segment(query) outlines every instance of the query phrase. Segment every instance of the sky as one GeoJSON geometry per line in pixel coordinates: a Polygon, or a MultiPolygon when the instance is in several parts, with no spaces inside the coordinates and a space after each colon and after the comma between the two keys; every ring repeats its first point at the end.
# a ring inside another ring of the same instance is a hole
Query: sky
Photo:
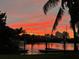
{"type": "MultiPolygon", "coordinates": [[[[61,5],[56,6],[58,7],[53,8],[50,10],[49,11],[47,15],[44,14],[43,9],[44,4],[49,0],[0,0],[0,9],[2,12],[6,12],[7,14],[7,26],[9,26],[13,28],[18,28],[23,27],[24,31],[25,29],[27,33],[34,34],[44,35],[45,34],[50,34],[52,29],[52,27],[54,23],[57,13],[59,9],[59,6],[61,5]]],[[[73,35],[72,30],[70,28],[69,22],[70,18],[68,13],[66,12],[63,16],[63,17],[58,26],[57,25],[57,30],[53,32],[59,31],[62,32],[64,31],[67,31],[72,38],[73,35]]]]}

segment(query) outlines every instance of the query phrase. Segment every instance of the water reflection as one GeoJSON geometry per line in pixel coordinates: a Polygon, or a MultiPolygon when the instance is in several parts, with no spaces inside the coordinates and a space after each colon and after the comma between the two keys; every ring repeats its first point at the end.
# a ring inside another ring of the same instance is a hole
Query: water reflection
{"type": "MultiPolygon", "coordinates": [[[[40,54],[39,50],[45,50],[46,46],[45,43],[39,43],[37,44],[27,44],[25,45],[25,49],[28,50],[27,54],[40,54]]],[[[48,43],[47,46],[49,48],[61,50],[64,50],[64,44],[58,43],[48,43]]],[[[66,50],[74,50],[74,44],[68,43],[66,45],[66,50]]],[[[20,47],[23,48],[23,46],[20,47]]]]}

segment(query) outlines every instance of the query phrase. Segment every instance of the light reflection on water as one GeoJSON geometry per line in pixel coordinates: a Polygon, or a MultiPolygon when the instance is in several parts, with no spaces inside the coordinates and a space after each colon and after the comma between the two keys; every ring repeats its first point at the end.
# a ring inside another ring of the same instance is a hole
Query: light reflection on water
{"type": "MultiPolygon", "coordinates": [[[[25,45],[25,49],[28,50],[27,54],[40,54],[39,50],[44,50],[46,46],[45,43],[39,43],[37,44],[27,44],[25,45]]],[[[64,45],[65,44],[57,43],[48,43],[47,46],[49,48],[61,50],[64,50],[64,47],[63,49],[64,45]]],[[[66,50],[74,50],[74,44],[67,43],[66,46],[66,50]]],[[[23,48],[23,46],[20,47],[23,48]]]]}

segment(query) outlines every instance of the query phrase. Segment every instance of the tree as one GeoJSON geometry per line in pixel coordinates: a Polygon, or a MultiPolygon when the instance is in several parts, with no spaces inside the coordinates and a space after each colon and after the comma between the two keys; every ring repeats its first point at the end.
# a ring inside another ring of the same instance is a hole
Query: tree
{"type": "Polygon", "coordinates": [[[69,39],[70,38],[68,32],[63,31],[65,32],[61,33],[63,34],[63,38],[65,39],[69,39]]]}
{"type": "Polygon", "coordinates": [[[64,31],[62,34],[63,34],[64,46],[64,52],[66,48],[66,42],[69,37],[69,34],[68,33],[64,31]]]}
{"type": "Polygon", "coordinates": [[[55,35],[58,39],[59,38],[63,39],[63,34],[58,31],[57,31],[55,35]]]}
{"type": "MultiPolygon", "coordinates": [[[[52,31],[56,29],[56,27],[58,24],[58,23],[61,19],[65,9],[65,7],[68,7],[69,9],[69,13],[71,17],[70,24],[74,34],[74,50],[77,51],[78,50],[76,42],[77,42],[76,33],[75,26],[77,23],[78,21],[79,23],[79,16],[78,18],[79,14],[79,0],[62,0],[61,3],[61,4],[57,17],[53,27],[52,31]]],[[[60,0],[48,0],[46,4],[44,5],[43,10],[44,8],[44,12],[46,15],[48,11],[52,6],[55,7],[60,0]]],[[[79,27],[77,27],[78,28],[79,30],[79,27]]],[[[78,32],[78,31],[77,30],[77,32],[78,32]]]]}
{"type": "Polygon", "coordinates": [[[8,26],[6,26],[6,21],[7,17],[6,13],[0,13],[0,54],[6,54],[4,53],[9,54],[15,54],[19,53],[19,42],[21,38],[19,34],[24,32],[25,31],[21,28],[18,29],[17,27],[17,29],[13,29],[8,26]]]}

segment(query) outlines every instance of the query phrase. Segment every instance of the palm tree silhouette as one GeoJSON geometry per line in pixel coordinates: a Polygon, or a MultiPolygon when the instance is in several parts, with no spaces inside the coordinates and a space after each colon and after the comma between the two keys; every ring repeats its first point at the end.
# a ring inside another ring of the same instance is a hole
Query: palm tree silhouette
{"type": "Polygon", "coordinates": [[[1,11],[0,16],[0,54],[19,54],[20,53],[19,48],[19,42],[21,39],[21,35],[20,34],[24,33],[24,31],[22,27],[21,28],[13,29],[6,25],[7,16],[6,13],[2,13],[1,11]]]}
{"type": "MultiPolygon", "coordinates": [[[[65,9],[65,7],[68,7],[69,9],[69,13],[71,18],[70,23],[72,29],[74,34],[74,51],[77,51],[78,50],[77,45],[77,41],[76,32],[75,26],[77,23],[78,21],[79,23],[79,16],[78,18],[79,14],[79,0],[61,0],[61,5],[59,11],[57,15],[57,17],[55,21],[54,25],[52,29],[52,31],[56,29],[56,27],[58,24],[58,23],[61,19],[65,9]]],[[[44,8],[44,12],[46,15],[48,11],[51,7],[55,7],[60,0],[48,0],[46,4],[44,5],[43,10],[44,8]]],[[[78,29],[79,30],[79,27],[77,27],[78,29]]],[[[79,34],[79,31],[76,31],[78,32],[79,34]]]]}

